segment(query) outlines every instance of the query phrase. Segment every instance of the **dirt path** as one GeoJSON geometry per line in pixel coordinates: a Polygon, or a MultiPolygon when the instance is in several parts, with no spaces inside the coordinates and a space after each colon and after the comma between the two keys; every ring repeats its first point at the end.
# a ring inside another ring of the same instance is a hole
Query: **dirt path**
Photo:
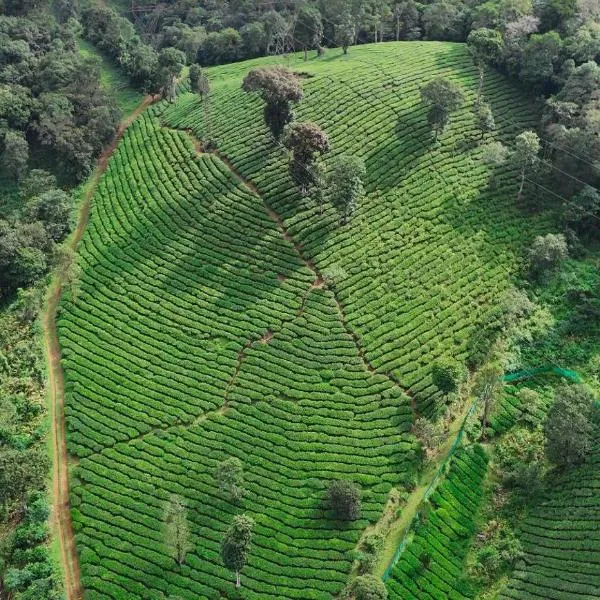
{"type": "MultiPolygon", "coordinates": [[[[54,534],[58,540],[64,575],[64,587],[67,600],[82,600],[83,591],[80,580],[80,573],[69,503],[69,461],[65,433],[64,402],[64,381],[56,323],[56,317],[62,290],[60,275],[56,274],[53,278],[49,288],[45,313],[42,317],[45,347],[48,364],[48,385],[51,410],[53,467],[53,520],[54,534]]],[[[91,207],[91,201],[99,181],[107,166],[110,157],[116,148],[126,129],[152,101],[152,97],[146,97],[135,110],[122,120],[116,132],[115,138],[99,157],[96,168],[85,188],[76,227],[68,241],[69,248],[76,250],[88,223],[91,207]]]]}
{"type": "Polygon", "coordinates": [[[337,308],[343,328],[352,339],[364,368],[370,373],[384,375],[396,386],[401,389],[410,400],[414,416],[417,417],[417,401],[412,390],[403,384],[392,372],[382,373],[375,368],[366,355],[365,349],[359,336],[352,328],[348,322],[344,308],[332,286],[326,282],[322,274],[313,261],[307,257],[301,244],[297,242],[289,232],[282,217],[269,204],[257,186],[239,171],[227,156],[216,150],[211,152],[220,159],[240,182],[253,194],[261,199],[268,215],[275,223],[282,237],[292,245],[297,254],[306,266],[315,276],[314,287],[324,287],[330,290],[337,308]]]}

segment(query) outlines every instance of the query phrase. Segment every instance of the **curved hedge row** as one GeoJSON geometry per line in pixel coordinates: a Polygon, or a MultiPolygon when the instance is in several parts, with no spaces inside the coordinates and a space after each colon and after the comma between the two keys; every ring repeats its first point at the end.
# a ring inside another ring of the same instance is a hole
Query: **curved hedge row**
{"type": "Polygon", "coordinates": [[[410,476],[414,454],[410,400],[385,376],[371,374],[362,362],[330,292],[313,286],[315,277],[277,230],[259,197],[250,193],[217,157],[195,154],[187,135],[161,128],[156,118],[147,115],[130,127],[100,184],[89,229],[83,239],[81,293],[76,302],[63,304],[59,325],[66,374],[68,439],[71,452],[81,458],[72,490],[72,504],[86,598],[218,598],[233,586],[231,576],[220,563],[219,542],[234,513],[244,509],[258,521],[251,560],[244,574],[244,598],[318,599],[341,591],[351,564],[350,553],[368,520],[376,520],[391,486],[410,476]],[[162,545],[161,522],[165,500],[175,491],[188,500],[194,547],[182,569],[178,569],[162,545]],[[335,523],[323,503],[328,480],[342,477],[358,480],[363,489],[363,519],[349,524],[335,523]],[[217,463],[231,454],[243,461],[248,493],[241,507],[233,507],[219,495],[213,476],[217,463]]]}
{"type": "MultiPolygon", "coordinates": [[[[303,80],[305,98],[296,109],[298,120],[314,120],[331,136],[333,153],[346,152],[363,157],[368,171],[367,196],[349,226],[340,229],[336,210],[329,206],[322,215],[313,203],[300,198],[287,174],[285,152],[270,140],[262,120],[261,102],[240,90],[241,81],[250,66],[274,62],[274,57],[211,69],[212,129],[221,150],[243,174],[258,186],[270,205],[283,215],[289,230],[322,272],[339,266],[335,287],[350,326],[358,335],[370,362],[382,373],[392,372],[417,395],[421,410],[426,413],[435,394],[429,375],[431,361],[445,355],[466,359],[468,339],[508,285],[508,276],[528,240],[548,227],[541,217],[523,216],[515,206],[515,173],[508,168],[496,174],[493,189],[488,186],[490,173],[481,160],[481,147],[472,142],[477,134],[471,108],[476,93],[477,73],[464,44],[409,42],[353,48],[346,58],[315,60],[290,65],[307,74],[303,80]],[[441,73],[457,82],[468,94],[464,107],[453,118],[439,145],[434,145],[419,96],[419,86],[441,73]]],[[[516,133],[535,124],[534,112],[526,106],[523,93],[492,71],[486,77],[485,94],[498,118],[498,138],[511,144],[516,133]],[[508,118],[515,126],[505,126],[508,118]]],[[[186,94],[162,116],[173,127],[192,128],[200,138],[205,134],[204,111],[195,95],[186,94]]]]}
{"type": "Polygon", "coordinates": [[[521,526],[520,538],[525,554],[522,562],[518,564],[509,582],[499,597],[504,600],[597,600],[600,588],[600,415],[597,409],[595,417],[595,433],[592,456],[585,465],[556,478],[546,500],[534,509],[521,526]]]}
{"type": "Polygon", "coordinates": [[[483,495],[483,483],[487,470],[487,457],[482,447],[477,445],[461,449],[452,458],[447,476],[429,499],[430,510],[424,517],[423,523],[417,527],[413,540],[409,543],[387,581],[390,600],[432,599],[437,600],[457,600],[474,597],[463,577],[463,566],[476,526],[475,520],[483,495]]]}
{"type": "MultiPolygon", "coordinates": [[[[186,134],[159,125],[194,129],[201,138],[203,110],[190,93],[171,107],[159,106],[130,126],[100,183],[80,252],[83,271],[80,297],[62,305],[59,327],[67,387],[67,432],[70,451],[80,459],[73,482],[72,501],[86,600],[221,598],[233,585],[219,558],[219,542],[234,513],[244,510],[257,521],[256,536],[240,594],[248,600],[271,598],[318,600],[336,595],[345,584],[354,547],[366,523],[378,519],[390,488],[411,477],[414,455],[411,402],[385,373],[392,372],[416,393],[425,411],[433,397],[428,374],[431,359],[449,352],[462,359],[470,332],[503,290],[524,238],[534,233],[541,220],[523,219],[512,205],[512,172],[500,173],[498,190],[490,193],[477,148],[454,148],[475,126],[468,108],[457,114],[439,146],[427,148],[425,118],[418,102],[418,85],[441,72],[460,81],[473,97],[477,77],[465,49],[457,44],[389,44],[354,49],[348,59],[311,61],[298,118],[316,120],[329,132],[336,150],[361,154],[369,168],[368,195],[351,225],[340,229],[333,207],[321,214],[309,201],[299,199],[289,180],[283,152],[266,135],[259,102],[241,92],[240,85],[249,63],[211,69],[213,126],[224,155],[260,189],[266,203],[283,216],[289,233],[324,274],[339,266],[333,290],[314,286],[315,276],[267,214],[264,204],[217,157],[197,154],[186,134]],[[161,521],[164,502],[172,492],[187,498],[194,548],[180,570],[162,547],[161,521]],[[334,522],[323,504],[328,480],[341,477],[357,480],[363,488],[363,519],[350,524],[334,522]],[[217,462],[234,454],[244,463],[248,494],[240,507],[233,507],[219,495],[212,476],[217,462]],[[351,334],[355,332],[377,374],[367,368],[351,334]]],[[[534,119],[516,92],[500,76],[489,76],[487,94],[498,112],[526,123],[534,119]]]]}

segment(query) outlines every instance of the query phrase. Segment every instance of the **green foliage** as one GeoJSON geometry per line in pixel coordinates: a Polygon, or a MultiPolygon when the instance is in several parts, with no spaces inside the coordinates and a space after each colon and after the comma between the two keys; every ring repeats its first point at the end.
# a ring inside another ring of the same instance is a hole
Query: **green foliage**
{"type": "Polygon", "coordinates": [[[42,222],[48,234],[54,242],[59,242],[65,237],[69,230],[72,200],[69,194],[59,189],[55,189],[43,192],[39,195],[34,197],[28,202],[27,209],[29,220],[42,222]]]}
{"type": "Polygon", "coordinates": [[[387,600],[388,596],[387,590],[381,579],[371,575],[359,575],[352,583],[350,592],[354,600],[387,600]]]}
{"type": "Polygon", "coordinates": [[[366,176],[366,168],[363,160],[357,157],[341,154],[333,157],[326,181],[326,187],[330,196],[332,203],[338,207],[342,215],[341,220],[342,224],[346,224],[350,219],[356,210],[357,204],[361,201],[365,194],[363,182],[366,176]]]}
{"type": "Polygon", "coordinates": [[[585,464],[560,472],[553,471],[546,479],[543,499],[530,505],[525,517],[519,524],[519,538],[524,552],[523,561],[518,563],[500,596],[501,600],[528,595],[531,581],[535,581],[535,592],[545,597],[557,596],[567,598],[583,592],[593,597],[596,592],[595,575],[589,576],[591,566],[598,556],[596,521],[600,503],[596,490],[599,482],[597,463],[600,448],[599,444],[600,424],[598,420],[599,412],[595,410],[592,419],[593,431],[591,445],[592,456],[585,464]]]}
{"type": "Polygon", "coordinates": [[[460,384],[466,377],[466,368],[457,361],[453,359],[447,358],[435,362],[432,366],[431,371],[432,380],[434,384],[443,394],[447,395],[457,391],[460,384]]]}
{"type": "Polygon", "coordinates": [[[5,133],[3,143],[3,149],[1,159],[4,170],[18,181],[22,178],[26,171],[29,158],[29,145],[23,133],[19,131],[10,130],[5,133]]]}
{"type": "Polygon", "coordinates": [[[384,546],[385,539],[383,535],[379,533],[368,533],[361,543],[360,550],[358,554],[359,572],[361,574],[370,573],[376,565],[379,555],[384,546]]]}
{"type": "Polygon", "coordinates": [[[318,175],[314,164],[317,157],[329,151],[330,143],[327,135],[316,123],[302,123],[298,122],[289,126],[283,141],[284,145],[290,150],[292,154],[289,166],[290,174],[293,180],[300,189],[303,195],[307,194],[310,188],[318,183],[318,175]]]}
{"type": "Polygon", "coordinates": [[[206,75],[199,64],[195,63],[190,66],[189,73],[191,91],[198,94],[202,100],[210,91],[210,87],[208,79],[206,75]]]}
{"type": "Polygon", "coordinates": [[[481,535],[485,541],[478,547],[475,557],[475,563],[472,567],[473,574],[485,583],[490,583],[512,568],[516,562],[523,556],[522,546],[512,529],[505,522],[490,521],[481,535]]]}
{"type": "Polygon", "coordinates": [[[528,253],[528,273],[534,279],[542,279],[558,269],[568,256],[568,247],[564,234],[546,234],[548,235],[536,237],[528,253]]]}
{"type": "Polygon", "coordinates": [[[347,54],[348,47],[352,45],[356,38],[356,26],[354,18],[350,11],[346,10],[342,15],[338,24],[336,24],[335,31],[335,40],[336,44],[342,47],[344,54],[347,54]]]}
{"type": "Polygon", "coordinates": [[[464,98],[463,93],[457,85],[450,81],[442,77],[438,77],[421,88],[420,93],[422,102],[429,107],[428,114],[428,121],[435,133],[435,141],[439,135],[444,130],[449,121],[450,114],[460,108],[464,98]]]}
{"type": "MultiPolygon", "coordinates": [[[[486,102],[482,101],[477,103],[475,109],[476,123],[477,127],[481,133],[481,139],[483,139],[486,134],[490,133],[496,129],[496,125],[490,105],[486,102]]],[[[497,164],[501,165],[503,163],[502,152],[496,145],[495,148],[495,152],[492,159],[492,154],[487,154],[487,160],[492,162],[492,164],[497,164]]]]}
{"type": "Polygon", "coordinates": [[[592,427],[591,418],[594,395],[590,389],[583,385],[569,385],[556,388],[555,399],[549,410],[545,430],[547,440],[546,449],[549,460],[560,467],[571,467],[586,460],[592,448],[592,427]]]}
{"type": "Polygon", "coordinates": [[[293,118],[292,106],[302,100],[303,94],[299,78],[290,70],[280,66],[254,68],[250,70],[243,80],[242,88],[245,92],[256,93],[265,101],[264,119],[274,138],[279,140],[284,130],[285,126],[291,122],[293,118]]]}
{"type": "Polygon", "coordinates": [[[181,566],[185,560],[187,553],[194,548],[190,541],[190,532],[187,517],[187,512],[185,504],[182,498],[176,495],[171,495],[165,509],[164,518],[164,541],[168,554],[181,566]]]}
{"type": "Polygon", "coordinates": [[[473,592],[463,581],[463,564],[475,532],[477,517],[483,497],[483,483],[487,469],[487,456],[480,445],[458,450],[451,460],[447,474],[429,499],[429,510],[423,512],[423,521],[417,526],[414,536],[403,552],[387,583],[389,594],[392,599],[421,597],[422,590],[426,590],[431,597],[473,597],[473,592]]]}
{"type": "Polygon", "coordinates": [[[335,518],[345,520],[355,520],[361,517],[361,492],[360,488],[356,483],[346,480],[335,480],[330,482],[327,491],[327,499],[328,505],[331,509],[335,518]]]}
{"type": "Polygon", "coordinates": [[[237,515],[223,537],[221,545],[221,557],[225,566],[236,573],[236,587],[240,587],[240,573],[247,561],[251,545],[253,529],[255,524],[253,519],[245,515],[237,515]]]}
{"type": "Polygon", "coordinates": [[[241,461],[235,457],[231,457],[224,461],[220,462],[217,468],[215,476],[220,490],[232,501],[237,502],[244,496],[244,488],[243,467],[241,461]]]}
{"type": "MultiPolygon", "coordinates": [[[[213,476],[218,461],[234,453],[244,460],[244,510],[257,517],[252,555],[244,569],[249,581],[245,593],[262,598],[337,596],[346,583],[355,548],[366,525],[378,519],[392,485],[414,478],[417,444],[411,433],[411,401],[386,373],[391,373],[412,392],[422,414],[429,414],[434,393],[429,366],[442,355],[464,359],[468,337],[504,293],[525,237],[548,229],[536,216],[525,219],[508,200],[515,173],[508,165],[498,177],[498,188],[488,189],[488,170],[476,160],[479,150],[451,153],[446,146],[476,131],[467,105],[448,128],[444,143],[426,153],[424,113],[419,106],[418,83],[431,79],[441,68],[474,95],[478,76],[464,45],[391,45],[355,49],[344,59],[339,52],[305,65],[290,55],[290,67],[303,65],[307,98],[297,109],[303,119],[325,124],[336,152],[362,157],[368,167],[360,216],[340,229],[337,211],[327,202],[322,213],[299,194],[287,172],[286,155],[262,125],[262,105],[239,88],[246,71],[266,61],[210,69],[213,126],[220,150],[263,199],[251,191],[215,155],[197,154],[186,133],[168,128],[189,129],[202,140],[207,125],[199,96],[183,93],[175,104],[154,106],[128,128],[94,197],[94,210],[80,246],[81,280],[78,300],[61,304],[59,330],[66,374],[68,448],[80,461],[72,492],[73,516],[88,594],[103,596],[109,578],[113,595],[165,593],[165,583],[181,597],[218,596],[226,591],[228,577],[219,560],[219,541],[232,517],[232,506],[220,494],[213,476]],[[198,536],[182,570],[159,550],[164,497],[182,491],[195,501],[189,518],[198,536]],[[323,502],[328,481],[351,478],[362,487],[362,519],[333,524],[323,502]],[[264,209],[262,200],[280,214],[289,236],[322,273],[335,273],[335,284],[322,286],[264,209]],[[366,368],[352,333],[378,372],[366,368]],[[382,100],[381,111],[372,110],[374,91],[382,100]],[[130,561],[125,555],[130,543],[137,551],[130,561]],[[391,104],[403,126],[398,137],[395,114],[391,104]]],[[[490,71],[486,94],[502,116],[516,120],[522,128],[532,126],[533,116],[504,78],[490,71]]]]}
{"type": "Polygon", "coordinates": [[[319,47],[323,33],[323,26],[320,11],[314,7],[304,3],[300,8],[297,14],[294,29],[294,36],[304,51],[304,59],[307,60],[307,53],[308,49],[319,47]]]}

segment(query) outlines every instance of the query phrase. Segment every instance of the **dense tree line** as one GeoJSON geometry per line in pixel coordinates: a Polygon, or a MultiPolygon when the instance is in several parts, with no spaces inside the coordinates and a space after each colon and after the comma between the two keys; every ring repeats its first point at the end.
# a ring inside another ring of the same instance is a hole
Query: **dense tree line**
{"type": "MultiPolygon", "coordinates": [[[[480,75],[477,104],[474,111],[482,138],[497,127],[491,109],[483,95],[485,70],[491,65],[516,78],[545,100],[545,108],[538,132],[540,156],[555,167],[543,174],[557,194],[570,200],[564,207],[564,221],[570,239],[597,237],[598,228],[592,226],[600,214],[600,137],[598,133],[597,100],[594,94],[600,83],[600,8],[596,0],[491,0],[476,2],[460,0],[316,0],[263,2],[259,0],[217,2],[211,1],[172,0],[161,3],[152,10],[120,15],[106,7],[90,8],[82,16],[85,35],[119,63],[140,89],[154,93],[164,91],[166,83],[172,79],[172,72],[159,66],[161,53],[173,48],[181,52],[187,64],[214,65],[270,54],[315,50],[322,54],[324,47],[339,46],[345,53],[352,44],[393,40],[444,40],[468,42],[480,75]]],[[[424,101],[429,104],[429,117],[435,136],[442,132],[448,117],[460,101],[460,93],[432,82],[431,88],[423,90],[424,101]],[[449,90],[452,101],[442,107],[435,99],[444,98],[449,90]]],[[[282,118],[271,120],[279,135],[289,120],[280,110],[274,110],[282,118]]],[[[11,136],[12,154],[19,154],[20,140],[11,136]]],[[[522,170],[521,193],[531,178],[522,170]]],[[[267,111],[275,107],[268,101],[267,111]]]]}
{"type": "Polygon", "coordinates": [[[6,175],[18,181],[25,175],[32,161],[48,163],[50,168],[61,174],[61,180],[69,183],[83,179],[89,172],[95,158],[114,134],[119,116],[113,101],[100,86],[99,62],[92,57],[84,57],[77,52],[78,22],[72,19],[60,24],[45,11],[37,10],[25,15],[0,14],[0,114],[1,162],[6,175]]]}

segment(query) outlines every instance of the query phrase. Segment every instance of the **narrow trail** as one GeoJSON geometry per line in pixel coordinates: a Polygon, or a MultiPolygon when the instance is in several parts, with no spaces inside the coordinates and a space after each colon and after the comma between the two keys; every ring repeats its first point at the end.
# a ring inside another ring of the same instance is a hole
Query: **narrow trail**
{"type": "MultiPolygon", "coordinates": [[[[253,194],[260,198],[269,217],[275,222],[280,233],[284,239],[290,243],[304,264],[315,276],[314,286],[328,289],[331,293],[337,308],[343,328],[352,339],[365,370],[371,373],[385,376],[396,386],[401,389],[410,400],[414,416],[417,417],[417,402],[413,392],[409,387],[403,385],[399,379],[391,373],[382,373],[376,369],[367,357],[365,350],[358,335],[351,327],[347,320],[344,309],[333,286],[329,285],[316,265],[305,255],[302,247],[289,232],[282,217],[270,206],[257,186],[243,175],[235,166],[228,157],[214,149],[211,153],[220,159],[240,182],[253,194]]],[[[188,133],[193,141],[196,139],[188,133]]],[[[198,151],[198,146],[195,142],[195,146],[198,151]]]]}
{"type": "MultiPolygon", "coordinates": [[[[65,430],[64,397],[64,376],[62,368],[56,321],[57,312],[62,292],[62,283],[60,275],[56,273],[49,287],[45,311],[42,316],[44,342],[48,365],[48,383],[50,406],[53,461],[53,484],[52,488],[54,533],[58,542],[63,569],[66,600],[82,600],[83,590],[80,579],[80,572],[69,503],[69,457],[67,449],[65,430]]],[[[102,175],[106,169],[110,158],[127,128],[154,100],[150,97],[146,97],[135,110],[122,120],[110,145],[106,147],[98,159],[96,168],[85,188],[80,208],[76,227],[67,243],[72,250],[76,250],[89,220],[92,198],[102,175]]]]}

